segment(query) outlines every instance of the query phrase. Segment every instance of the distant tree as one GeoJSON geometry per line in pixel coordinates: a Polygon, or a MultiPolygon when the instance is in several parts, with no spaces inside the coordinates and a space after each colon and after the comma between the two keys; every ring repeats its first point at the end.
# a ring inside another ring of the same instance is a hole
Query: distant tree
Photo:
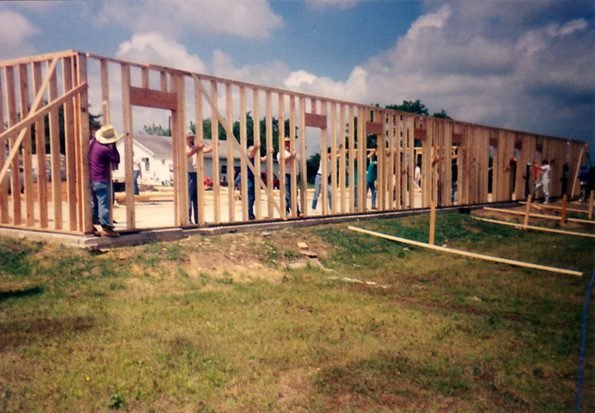
{"type": "MultiPolygon", "coordinates": [[[[414,101],[410,101],[404,100],[402,104],[400,105],[395,104],[386,106],[387,109],[397,110],[405,112],[412,113],[420,115],[429,116],[429,112],[426,106],[418,99],[414,101]]],[[[433,114],[432,117],[439,118],[448,119],[452,119],[443,108],[441,111],[433,114]]]]}
{"type": "Polygon", "coordinates": [[[432,117],[439,118],[448,119],[452,119],[443,108],[441,111],[433,114],[432,117]]]}
{"type": "Polygon", "coordinates": [[[418,99],[415,101],[410,101],[404,100],[402,104],[400,105],[395,104],[386,106],[387,109],[391,109],[421,115],[428,116],[429,112],[426,106],[418,99]]]}
{"type": "MultiPolygon", "coordinates": [[[[246,115],[246,136],[248,146],[253,144],[254,140],[254,119],[249,111],[246,115]]],[[[279,148],[279,123],[277,118],[273,117],[272,120],[272,140],[274,152],[277,152],[279,148]]],[[[260,126],[260,130],[261,154],[266,153],[266,119],[263,118],[259,120],[260,126]]],[[[210,118],[203,120],[203,135],[205,139],[211,139],[212,122],[210,118]]],[[[232,131],[236,139],[240,140],[240,120],[235,120],[232,126],[232,131]]],[[[218,139],[223,141],[227,140],[227,134],[225,129],[222,124],[219,123],[218,134],[218,139]]],[[[290,126],[288,118],[284,123],[284,136],[289,136],[290,126]]],[[[189,128],[194,132],[196,131],[196,126],[192,121],[189,128]]],[[[296,126],[296,137],[298,130],[296,126]]]]}
{"type": "Polygon", "coordinates": [[[99,129],[102,125],[101,121],[100,120],[102,117],[102,115],[95,115],[89,112],[89,131],[91,131],[95,129],[99,129]]]}
{"type": "Polygon", "coordinates": [[[156,125],[154,122],[151,126],[145,125],[143,127],[143,133],[150,135],[165,136],[171,136],[171,129],[169,128],[164,128],[160,125],[156,125]]]}
{"type": "MultiPolygon", "coordinates": [[[[58,120],[59,138],[60,146],[59,150],[61,154],[66,154],[65,135],[65,126],[64,105],[58,107],[58,120]]],[[[44,115],[45,143],[45,152],[50,153],[51,144],[50,141],[50,127],[49,114],[44,115]]],[[[89,112],[89,133],[95,128],[101,127],[100,119],[102,118],[102,114],[95,115],[89,112]]],[[[35,129],[33,124],[31,128],[32,144],[33,150],[36,151],[35,129]]]]}

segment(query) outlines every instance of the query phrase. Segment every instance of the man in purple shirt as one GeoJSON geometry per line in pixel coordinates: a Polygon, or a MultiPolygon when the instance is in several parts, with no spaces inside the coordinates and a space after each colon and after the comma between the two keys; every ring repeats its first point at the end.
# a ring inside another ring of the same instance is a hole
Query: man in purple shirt
{"type": "Polygon", "coordinates": [[[102,228],[98,235],[113,237],[117,237],[120,235],[113,229],[113,225],[110,219],[111,196],[110,185],[110,172],[113,166],[119,165],[120,157],[116,147],[116,143],[121,137],[111,125],[105,125],[95,132],[94,139],[91,140],[89,148],[89,165],[92,195],[92,209],[93,225],[99,224],[102,228]]]}

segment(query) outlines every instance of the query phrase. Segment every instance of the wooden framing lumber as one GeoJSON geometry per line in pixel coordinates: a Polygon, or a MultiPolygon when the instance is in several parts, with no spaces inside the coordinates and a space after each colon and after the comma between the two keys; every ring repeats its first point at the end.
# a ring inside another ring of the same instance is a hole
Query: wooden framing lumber
{"type": "MultiPolygon", "coordinates": [[[[331,116],[330,149],[331,153],[330,164],[330,174],[331,182],[330,180],[331,189],[332,207],[330,211],[333,215],[338,212],[338,206],[341,202],[338,198],[337,189],[338,182],[337,181],[337,107],[336,103],[332,102],[330,103],[331,111],[331,116]]],[[[328,159],[326,149],[324,154],[321,153],[321,157],[324,156],[328,159]]]]}
{"type": "Polygon", "coordinates": [[[346,151],[346,141],[344,133],[346,122],[346,104],[340,104],[339,115],[339,143],[341,148],[339,159],[339,178],[338,183],[340,190],[339,211],[341,213],[347,213],[347,186],[346,151]]]}
{"type": "Polygon", "coordinates": [[[308,200],[307,183],[308,177],[306,153],[307,153],[307,146],[306,141],[307,137],[306,132],[305,114],[306,108],[306,101],[303,96],[299,96],[298,99],[299,109],[297,121],[297,125],[299,134],[299,149],[298,151],[301,155],[299,159],[300,181],[300,189],[299,191],[300,195],[299,199],[303,216],[308,216],[308,210],[307,206],[309,201],[308,200]]]}
{"type": "MultiPolygon", "coordinates": [[[[177,97],[177,110],[171,111],[172,121],[172,142],[174,153],[174,160],[178,161],[177,165],[174,164],[174,169],[177,171],[178,177],[177,183],[174,182],[174,190],[177,195],[179,202],[175,205],[179,218],[179,225],[185,226],[189,224],[190,220],[188,212],[189,210],[188,169],[187,145],[186,136],[185,83],[185,79],[180,74],[171,74],[170,79],[171,80],[170,91],[175,93],[177,97]]],[[[132,174],[132,166],[128,171],[132,174]]],[[[132,183],[130,189],[132,190],[132,183]]]]}
{"type": "Polygon", "coordinates": [[[357,188],[357,179],[356,175],[357,171],[356,166],[355,135],[355,110],[353,106],[349,106],[348,109],[349,124],[348,129],[348,173],[348,182],[350,193],[350,198],[348,212],[353,213],[356,207],[357,188]]]}
{"type": "Polygon", "coordinates": [[[296,110],[295,101],[295,97],[292,93],[289,97],[289,125],[290,151],[296,153],[297,155],[291,163],[291,170],[290,180],[291,184],[290,188],[291,194],[291,213],[294,218],[299,216],[298,212],[301,208],[302,212],[306,206],[304,205],[299,208],[297,179],[298,175],[298,166],[299,160],[306,154],[301,154],[297,147],[296,140],[296,127],[295,114],[296,110]]]}
{"type": "Polygon", "coordinates": [[[265,100],[266,118],[265,122],[266,134],[266,163],[267,183],[266,187],[267,195],[267,210],[269,218],[273,218],[274,212],[273,205],[274,199],[273,194],[274,178],[273,180],[274,174],[273,166],[274,158],[273,135],[272,108],[272,94],[270,90],[265,91],[265,100]]]}
{"type": "Polygon", "coordinates": [[[306,126],[311,127],[319,128],[322,129],[326,129],[327,121],[326,116],[324,115],[319,114],[315,113],[305,113],[305,122],[306,126]]]}
{"type": "MultiPolygon", "coordinates": [[[[541,204],[538,205],[532,202],[531,206],[536,209],[543,210],[543,209],[558,210],[562,210],[563,208],[555,205],[541,204]]],[[[587,210],[580,209],[567,207],[566,210],[567,212],[571,212],[588,214],[587,210]]],[[[520,206],[521,205],[525,205],[528,203],[525,201],[519,201],[520,206]]]]}
{"type": "Polygon", "coordinates": [[[220,174],[219,151],[219,138],[218,140],[219,122],[215,112],[218,110],[218,95],[217,82],[211,79],[210,84],[210,101],[209,99],[211,110],[211,140],[213,147],[212,155],[213,165],[213,184],[214,206],[214,222],[218,225],[221,221],[220,212],[221,214],[220,195],[220,174]]]}
{"type": "MultiPolygon", "coordinates": [[[[260,123],[260,106],[259,91],[256,87],[252,89],[253,104],[252,108],[253,116],[253,145],[262,146],[260,132],[261,134],[260,123]]],[[[255,195],[254,212],[256,220],[260,220],[262,217],[261,204],[262,200],[261,195],[261,187],[260,183],[257,187],[255,184],[255,195]]],[[[261,149],[259,149],[255,152],[254,171],[254,175],[260,177],[261,177],[261,149]]],[[[260,179],[255,182],[260,182],[260,179]]]]}
{"type": "Polygon", "coordinates": [[[436,201],[432,199],[430,211],[429,233],[429,239],[428,243],[431,245],[435,245],[435,235],[436,213],[436,201]]]}
{"type": "MultiPolygon", "coordinates": [[[[46,138],[45,129],[45,123],[44,119],[40,119],[35,122],[35,142],[37,166],[38,173],[37,176],[37,203],[40,205],[47,205],[47,183],[46,168],[45,145],[46,138]]],[[[42,83],[42,62],[33,62],[33,85],[35,96],[40,94],[44,95],[44,91],[42,83]]],[[[47,208],[39,208],[39,224],[41,228],[48,228],[48,213],[47,208]]],[[[46,89],[48,84],[47,82],[46,89]]]]}
{"type": "MultiPolygon", "coordinates": [[[[86,177],[90,176],[89,171],[89,138],[90,134],[89,123],[89,108],[88,89],[84,88],[77,96],[77,104],[78,133],[77,152],[79,156],[77,173],[79,178],[78,181],[78,187],[80,195],[79,199],[79,209],[80,225],[79,230],[85,233],[92,233],[93,227],[91,205],[91,182],[86,177]],[[80,178],[85,177],[85,179],[80,178]]],[[[88,80],[87,66],[87,59],[85,55],[79,54],[75,62],[77,84],[87,84],[88,80]]],[[[43,168],[45,176],[45,162],[43,168]]]]}
{"type": "MultiPolygon", "coordinates": [[[[76,150],[74,108],[73,98],[65,101],[63,108],[64,112],[65,157],[66,163],[66,183],[68,216],[69,228],[72,232],[77,230],[77,207],[78,203],[76,181],[76,150]]],[[[63,71],[63,85],[66,90],[70,89],[74,86],[73,71],[73,57],[67,57],[62,59],[63,71]]]]}
{"type": "Polygon", "coordinates": [[[509,226],[514,228],[523,230],[527,229],[536,231],[554,233],[564,235],[583,237],[590,238],[595,238],[595,234],[591,234],[579,232],[562,230],[551,228],[520,224],[511,222],[492,219],[482,217],[472,216],[471,218],[479,221],[509,226]]]}
{"type": "Polygon", "coordinates": [[[286,180],[289,173],[286,169],[285,154],[285,133],[284,98],[284,94],[278,94],[278,143],[279,147],[278,151],[279,157],[278,157],[280,190],[279,193],[280,213],[281,219],[285,220],[287,217],[287,209],[291,207],[286,205],[286,199],[285,195],[286,191],[286,180]]]}
{"type": "MultiPolygon", "coordinates": [[[[32,169],[32,149],[30,128],[26,128],[21,131],[24,135],[22,146],[23,167],[24,179],[25,203],[25,222],[26,226],[32,227],[35,219],[34,214],[33,180],[32,169]]],[[[29,104],[29,87],[28,68],[26,64],[21,64],[17,67],[19,68],[20,113],[27,113],[29,104]]]]}
{"type": "MultiPolygon", "coordinates": [[[[256,169],[248,160],[246,151],[241,149],[241,145],[236,138],[231,127],[227,123],[225,119],[217,109],[212,107],[211,106],[213,124],[217,123],[223,126],[227,136],[231,138],[228,142],[228,146],[234,146],[238,147],[239,153],[246,161],[246,165],[255,175],[255,183],[257,183],[260,188],[266,188],[260,176],[255,174],[256,169]]],[[[267,133],[271,132],[271,153],[272,151],[272,118],[270,128],[267,120],[267,133]]],[[[202,91],[203,95],[211,102],[213,102],[213,97],[208,95],[208,94],[203,88],[202,91]]],[[[273,207],[279,210],[278,204],[270,196],[270,200],[273,207]]],[[[213,142],[213,152],[218,151],[218,139],[216,146],[213,142]]],[[[211,92],[216,91],[216,85],[211,84],[211,92]]],[[[215,138],[214,126],[212,126],[212,139],[215,138]]],[[[271,171],[272,169],[272,158],[271,160],[271,171]]],[[[271,157],[267,155],[267,160],[271,157]]],[[[213,159],[214,164],[217,159],[213,159]]],[[[214,197],[218,197],[216,193],[214,197]]],[[[212,157],[215,158],[215,153],[212,157]]]]}
{"type": "MultiPolygon", "coordinates": [[[[483,209],[487,211],[506,213],[514,215],[526,215],[524,212],[492,207],[484,207],[483,209]]],[[[529,216],[532,217],[546,219],[555,220],[557,221],[561,218],[558,216],[554,216],[534,213],[530,213],[529,216]]],[[[568,223],[569,222],[581,223],[586,224],[595,224],[595,221],[575,218],[567,218],[568,223]]]]}
{"type": "Polygon", "coordinates": [[[575,172],[573,181],[571,186],[571,190],[570,197],[573,198],[575,193],[576,185],[577,184],[583,157],[585,153],[587,146],[586,144],[581,147],[576,164],[575,172]]]}
{"type": "MultiPolygon", "coordinates": [[[[0,180],[0,224],[9,224],[8,197],[8,188],[9,182],[2,177],[0,180]]],[[[2,76],[0,70],[0,135],[4,129],[4,100],[2,97],[4,96],[2,76]]],[[[0,166],[3,166],[6,162],[6,154],[5,150],[0,150],[0,166]]]]}
{"type": "MultiPolygon", "coordinates": [[[[327,149],[328,145],[327,138],[327,129],[326,126],[320,130],[320,159],[321,181],[321,206],[323,215],[327,215],[329,213],[328,206],[328,181],[327,177],[330,176],[329,166],[330,167],[327,155],[327,149]]],[[[326,101],[322,100],[321,103],[321,111],[322,115],[326,120],[326,101]]]]}
{"type": "MultiPolygon", "coordinates": [[[[240,156],[240,166],[241,182],[240,186],[241,190],[241,205],[242,221],[248,221],[248,181],[247,164],[251,161],[245,156],[240,156]]],[[[248,147],[247,142],[246,117],[246,91],[245,86],[240,85],[240,110],[239,114],[240,122],[240,143],[241,151],[247,152],[248,147]]],[[[255,159],[259,159],[259,156],[255,155],[255,159]]]]}
{"type": "MultiPolygon", "coordinates": [[[[291,179],[291,218],[297,218],[298,204],[303,215],[308,215],[306,128],[320,127],[321,139],[314,144],[320,151],[328,181],[323,179],[323,214],[366,213],[369,201],[366,189],[367,133],[376,134],[378,163],[377,187],[378,209],[387,211],[431,205],[432,200],[446,206],[452,203],[451,145],[458,146],[457,205],[510,199],[512,178],[506,168],[510,157],[517,156],[516,199],[524,198],[524,165],[539,158],[556,159],[552,190],[555,197],[560,189],[557,177],[564,162],[571,164],[570,176],[575,175],[584,157],[584,143],[562,139],[425,117],[336,99],[214,77],[156,65],[136,63],[71,51],[0,62],[0,144],[7,144],[9,151],[0,153],[0,224],[41,230],[52,229],[59,232],[90,233],[91,226],[87,156],[89,135],[87,117],[91,107],[101,107],[104,123],[112,123],[110,108],[113,102],[123,115],[116,128],[131,133],[133,105],[172,111],[174,175],[174,221],[177,226],[187,225],[186,159],[184,140],[187,107],[194,100],[197,135],[202,134],[206,122],[211,122],[211,141],[213,145],[213,176],[212,207],[207,208],[203,186],[205,159],[202,153],[196,154],[199,197],[199,225],[219,224],[222,220],[231,223],[247,219],[247,196],[244,185],[240,204],[233,196],[233,164],[239,157],[242,182],[252,170],[258,183],[255,198],[256,219],[286,219],[285,203],[285,180],[291,179]],[[281,139],[288,135],[291,149],[299,154],[299,162],[291,162],[291,170],[280,173],[281,189],[273,191],[274,173],[273,133],[281,139]],[[267,185],[260,181],[260,162],[251,163],[246,158],[246,142],[260,140],[260,115],[264,121],[267,185]],[[48,183],[40,173],[36,182],[31,172],[36,160],[41,172],[48,157],[52,178],[65,176],[65,182],[55,179],[48,183]],[[227,192],[220,187],[220,155],[227,159],[230,186],[227,192]],[[221,155],[216,148],[222,127],[229,139],[227,152],[221,155]],[[415,164],[420,161],[423,169],[422,191],[415,190],[415,164]],[[493,159],[492,193],[488,194],[488,162],[491,155],[493,159]],[[119,76],[109,76],[110,68],[116,73],[128,70],[127,86],[119,82],[119,76]],[[110,91],[121,85],[122,100],[111,101],[110,91]],[[252,113],[254,136],[248,136],[247,113],[252,113]],[[99,76],[87,76],[88,65],[97,65],[99,76]],[[58,114],[64,112],[64,144],[58,114]],[[26,190],[8,193],[9,188],[19,188],[22,181],[26,190]],[[332,210],[328,206],[328,189],[333,197],[332,210]],[[345,145],[345,151],[339,156],[338,144],[345,145]],[[331,157],[326,157],[326,148],[331,147],[331,157]],[[10,186],[5,176],[11,171],[10,186]],[[432,167],[433,159],[441,160],[432,167]]],[[[121,172],[126,182],[126,219],[118,227],[124,230],[135,230],[136,222],[131,167],[131,135],[126,138],[121,172]]]]}
{"type": "Polygon", "coordinates": [[[142,88],[130,86],[130,104],[133,105],[159,109],[169,110],[172,111],[177,110],[178,106],[178,99],[176,94],[174,93],[160,91],[147,88],[142,88]]]}
{"type": "Polygon", "coordinates": [[[234,222],[235,218],[234,169],[235,171],[234,163],[233,146],[231,143],[233,132],[233,118],[232,95],[232,88],[231,83],[225,83],[225,95],[226,117],[222,123],[225,127],[226,134],[227,162],[227,194],[228,216],[228,222],[234,222]]]}
{"type": "MultiPolygon", "coordinates": [[[[198,216],[198,225],[204,225],[206,221],[205,216],[205,193],[204,184],[203,184],[205,175],[204,164],[204,152],[199,150],[195,155],[197,178],[198,216]]],[[[198,145],[204,145],[204,131],[202,126],[203,122],[203,102],[202,83],[199,75],[193,76],[194,84],[195,112],[195,133],[197,142],[195,143],[198,145]]]]}
{"type": "Polygon", "coordinates": [[[527,201],[525,209],[523,216],[524,216],[523,220],[523,224],[525,228],[528,227],[529,220],[530,216],[530,211],[531,207],[532,197],[530,194],[527,199],[527,201]]]}
{"type": "Polygon", "coordinates": [[[127,228],[135,229],[135,208],[133,192],[133,184],[132,180],[133,174],[133,165],[132,156],[133,152],[132,135],[132,127],[133,123],[132,116],[132,104],[131,91],[132,93],[130,67],[124,64],[121,69],[122,94],[123,124],[124,144],[125,146],[123,155],[125,175],[126,203],[126,220],[127,228]]]}
{"type": "Polygon", "coordinates": [[[582,276],[582,272],[554,267],[536,264],[515,260],[496,257],[455,249],[433,245],[425,243],[388,235],[351,226],[347,229],[365,234],[393,241],[441,252],[462,256],[469,258],[478,259],[486,261],[511,265],[520,267],[568,275],[578,276],[582,276]]]}

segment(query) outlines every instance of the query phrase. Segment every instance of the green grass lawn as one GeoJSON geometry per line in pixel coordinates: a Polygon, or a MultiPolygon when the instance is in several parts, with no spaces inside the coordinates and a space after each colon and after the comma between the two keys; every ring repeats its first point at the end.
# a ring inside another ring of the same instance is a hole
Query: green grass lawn
{"type": "MultiPolygon", "coordinates": [[[[524,232],[475,221],[457,213],[438,214],[436,244],[488,254],[583,271],[583,278],[572,277],[444,255],[348,231],[348,224],[421,241],[427,241],[428,216],[373,220],[265,233],[256,232],[200,237],[98,253],[11,239],[0,239],[0,412],[128,411],[155,412],[353,412],[437,411],[552,412],[573,411],[582,306],[586,287],[595,264],[594,240],[524,232]],[[320,261],[302,256],[297,242],[306,242],[320,261]]],[[[584,411],[595,411],[595,311],[592,307],[586,366],[584,411]]]]}

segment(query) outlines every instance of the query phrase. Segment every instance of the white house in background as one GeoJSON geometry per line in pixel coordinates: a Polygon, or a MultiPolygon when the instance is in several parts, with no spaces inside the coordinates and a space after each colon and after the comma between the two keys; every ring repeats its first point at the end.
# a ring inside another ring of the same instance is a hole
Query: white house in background
{"type": "MultiPolygon", "coordinates": [[[[173,170],[172,139],[168,136],[149,135],[137,133],[133,135],[133,146],[134,158],[140,160],[142,172],[141,183],[149,185],[172,185],[173,181],[173,170]]],[[[219,151],[220,177],[221,181],[229,181],[227,174],[227,141],[219,141],[219,151]]],[[[124,181],[124,140],[122,139],[116,144],[121,157],[121,162],[118,168],[114,173],[114,180],[124,181]]],[[[205,176],[212,177],[213,153],[211,152],[204,155],[205,176]]],[[[240,163],[240,158],[238,150],[234,148],[234,167],[239,167],[240,163]]],[[[212,146],[211,140],[204,140],[206,146],[212,146]]]]}

